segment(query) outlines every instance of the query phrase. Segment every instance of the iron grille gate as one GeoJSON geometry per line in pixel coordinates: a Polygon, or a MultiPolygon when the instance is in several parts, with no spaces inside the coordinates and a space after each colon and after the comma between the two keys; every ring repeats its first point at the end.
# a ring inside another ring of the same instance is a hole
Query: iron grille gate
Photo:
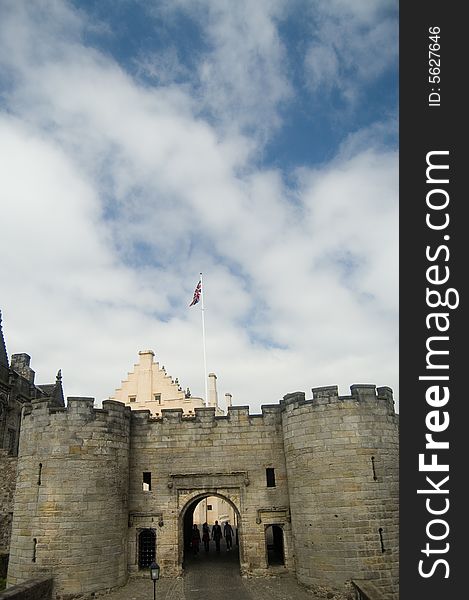
{"type": "Polygon", "coordinates": [[[154,530],[150,529],[144,529],[139,533],[138,556],[138,562],[139,568],[148,568],[155,559],[156,553],[156,534],[154,530]]]}

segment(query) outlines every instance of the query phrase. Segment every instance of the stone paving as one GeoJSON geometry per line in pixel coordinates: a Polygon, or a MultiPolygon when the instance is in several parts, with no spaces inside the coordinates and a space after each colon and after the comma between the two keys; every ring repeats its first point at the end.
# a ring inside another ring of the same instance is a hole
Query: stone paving
{"type": "MultiPolygon", "coordinates": [[[[212,548],[208,554],[203,551],[196,556],[189,557],[184,566],[184,575],[179,578],[162,578],[156,584],[156,600],[192,600],[198,598],[205,600],[281,600],[313,600],[326,597],[317,595],[298,584],[294,575],[286,573],[282,568],[277,567],[273,569],[273,574],[267,577],[251,578],[241,577],[239,570],[239,560],[237,548],[228,552],[223,548],[219,555],[212,548]]],[[[103,600],[153,600],[153,585],[148,573],[147,577],[132,577],[126,586],[110,593],[98,597],[103,600]]]]}

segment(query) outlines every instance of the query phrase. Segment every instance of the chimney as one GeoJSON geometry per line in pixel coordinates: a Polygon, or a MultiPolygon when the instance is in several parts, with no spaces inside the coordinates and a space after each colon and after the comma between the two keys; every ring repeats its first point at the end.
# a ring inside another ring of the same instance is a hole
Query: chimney
{"type": "Polygon", "coordinates": [[[136,368],[137,374],[137,401],[142,402],[146,402],[152,399],[153,369],[153,364],[154,352],[151,350],[145,350],[143,351],[139,351],[139,363],[136,368]]]}
{"type": "Polygon", "coordinates": [[[151,367],[153,363],[153,359],[155,355],[153,351],[151,350],[142,350],[144,351],[139,351],[139,358],[140,356],[139,362],[143,369],[151,369],[151,367]]]}
{"type": "Polygon", "coordinates": [[[34,384],[35,372],[30,368],[30,364],[31,358],[28,354],[24,353],[20,353],[18,354],[13,354],[11,358],[11,368],[27,380],[29,383],[34,384]]]}
{"type": "Polygon", "coordinates": [[[209,373],[208,378],[208,407],[217,407],[218,405],[217,387],[216,384],[217,376],[213,373],[209,373]]]}
{"type": "Polygon", "coordinates": [[[225,398],[227,408],[232,406],[232,394],[230,393],[225,393],[225,398]]]}

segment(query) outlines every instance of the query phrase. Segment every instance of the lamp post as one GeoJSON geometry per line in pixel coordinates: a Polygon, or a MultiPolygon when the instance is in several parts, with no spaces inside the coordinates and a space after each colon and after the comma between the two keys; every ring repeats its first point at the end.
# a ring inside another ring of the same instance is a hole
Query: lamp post
{"type": "Polygon", "coordinates": [[[156,600],[156,582],[159,578],[160,572],[160,568],[156,561],[153,561],[150,566],[150,575],[153,582],[154,590],[154,599],[152,600],[156,600]]]}

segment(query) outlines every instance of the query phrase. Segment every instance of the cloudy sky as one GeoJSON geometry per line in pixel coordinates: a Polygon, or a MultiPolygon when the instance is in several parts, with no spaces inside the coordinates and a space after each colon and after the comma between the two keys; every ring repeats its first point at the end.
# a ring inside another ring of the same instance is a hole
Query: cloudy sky
{"type": "Polygon", "coordinates": [[[30,353],[37,383],[51,382],[61,367],[66,394],[108,398],[137,360],[139,350],[153,349],[160,364],[195,395],[205,395],[200,304],[188,308],[200,273],[204,274],[207,371],[217,373],[220,398],[232,392],[234,404],[249,404],[253,412],[293,391],[334,384],[346,395],[353,382],[392,386],[398,401],[398,268],[397,73],[398,17],[396,0],[0,0],[0,254],[2,262],[0,305],[8,353],[30,353]]]}

